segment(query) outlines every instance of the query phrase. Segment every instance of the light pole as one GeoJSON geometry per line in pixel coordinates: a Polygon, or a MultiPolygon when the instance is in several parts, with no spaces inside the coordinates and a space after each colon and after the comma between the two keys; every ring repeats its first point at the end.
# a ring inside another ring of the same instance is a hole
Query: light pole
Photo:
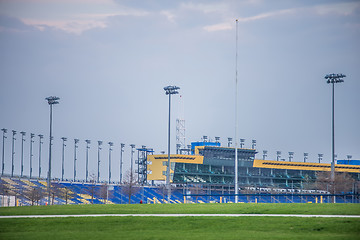
{"type": "Polygon", "coordinates": [[[37,135],[39,136],[39,167],[38,165],[39,169],[39,173],[38,171],[39,176],[39,180],[41,176],[41,145],[43,144],[42,139],[43,139],[43,135],[41,134],[37,135]]]}
{"type": "Polygon", "coordinates": [[[347,155],[348,164],[350,164],[350,160],[352,159],[352,155],[347,155]]]}
{"type": "Polygon", "coordinates": [[[5,147],[4,149],[5,143],[5,138],[8,138],[4,135],[7,133],[7,129],[4,128],[0,130],[4,131],[3,132],[3,137],[2,152],[2,175],[1,173],[2,177],[4,174],[4,165],[5,167],[4,162],[4,151],[5,147]]]}
{"type": "Polygon", "coordinates": [[[78,145],[77,145],[79,141],[79,139],[74,139],[74,176],[73,180],[75,183],[76,179],[76,167],[77,155],[77,151],[78,145]]]}
{"type": "Polygon", "coordinates": [[[232,143],[232,138],[230,137],[228,137],[228,147],[231,147],[232,143]]]}
{"type": "Polygon", "coordinates": [[[101,182],[99,181],[100,177],[100,152],[102,148],[101,147],[101,146],[103,142],[104,141],[98,141],[98,169],[97,182],[101,182]]]}
{"type": "Polygon", "coordinates": [[[281,157],[281,151],[276,151],[277,159],[278,162],[281,157]]]}
{"type": "MultiPolygon", "coordinates": [[[[133,175],[133,156],[134,152],[135,144],[130,144],[131,148],[131,164],[130,168],[131,166],[130,173],[131,171],[131,176],[133,175]]],[[[132,177],[131,177],[131,181],[132,181],[132,177]]]]}
{"type": "Polygon", "coordinates": [[[306,162],[308,158],[308,153],[304,153],[304,162],[306,162]]]}
{"type": "Polygon", "coordinates": [[[267,150],[263,150],[263,160],[265,160],[267,156],[268,151],[267,150]]]}
{"type": "Polygon", "coordinates": [[[49,158],[48,175],[48,203],[50,206],[50,198],[51,178],[51,162],[52,138],[52,108],[54,104],[59,104],[59,101],[57,101],[61,98],[55,96],[51,96],[44,99],[47,100],[50,107],[50,129],[49,146],[49,158]]]}
{"type": "Polygon", "coordinates": [[[86,173],[85,182],[87,182],[88,176],[88,151],[90,147],[89,148],[89,144],[92,142],[89,140],[85,140],[86,144],[86,173]]]}
{"type": "Polygon", "coordinates": [[[245,141],[245,139],[240,139],[240,148],[243,148],[245,141]]]}
{"type": "Polygon", "coordinates": [[[20,176],[23,177],[23,147],[25,140],[24,138],[26,134],[27,133],[23,131],[19,133],[22,135],[21,150],[21,172],[20,176]]]}
{"type": "Polygon", "coordinates": [[[31,180],[32,176],[32,161],[33,153],[32,146],[34,142],[33,137],[34,139],[35,135],[36,134],[30,133],[30,164],[29,169],[30,167],[30,172],[29,176],[31,180]]]}
{"type": "Polygon", "coordinates": [[[256,147],[256,140],[252,140],[252,149],[255,149],[256,147]]]}
{"type": "Polygon", "coordinates": [[[62,147],[62,178],[61,178],[63,182],[64,176],[64,153],[66,144],[64,143],[68,140],[67,139],[66,137],[63,137],[61,138],[63,142],[62,147]]]}
{"type": "Polygon", "coordinates": [[[325,77],[326,80],[327,78],[327,83],[330,84],[331,82],[332,86],[332,153],[331,172],[331,181],[334,182],[335,180],[335,145],[334,120],[335,122],[334,113],[334,97],[335,99],[334,89],[335,83],[339,83],[344,82],[343,78],[347,76],[343,74],[336,74],[332,73],[334,74],[327,74],[325,77]]]}
{"type": "Polygon", "coordinates": [[[289,162],[291,162],[293,158],[294,152],[289,152],[289,162]]]}
{"type": "Polygon", "coordinates": [[[236,59],[235,66],[235,130],[235,160],[234,166],[235,170],[234,185],[235,197],[235,203],[238,203],[238,138],[237,140],[238,132],[238,108],[237,110],[238,102],[238,19],[236,19],[236,46],[235,61],[236,59]]]}
{"type": "Polygon", "coordinates": [[[111,154],[112,150],[113,142],[108,142],[109,146],[109,172],[108,181],[110,185],[111,179],[111,154]]]}
{"type": "Polygon", "coordinates": [[[320,164],[323,157],[323,154],[318,154],[318,161],[320,164]]]}
{"type": "Polygon", "coordinates": [[[16,131],[14,130],[12,130],[12,168],[11,177],[15,176],[14,175],[14,161],[15,151],[14,147],[16,138],[15,139],[16,131]]]}
{"type": "Polygon", "coordinates": [[[168,204],[169,202],[170,204],[170,197],[171,193],[170,184],[170,125],[171,107],[171,95],[174,95],[179,93],[178,91],[180,88],[176,86],[166,86],[168,87],[164,87],[164,88],[166,95],[169,95],[169,109],[168,128],[168,160],[166,176],[167,197],[168,204]]]}
{"type": "Polygon", "coordinates": [[[119,181],[120,179],[120,185],[122,182],[122,173],[123,159],[123,155],[125,144],[123,143],[121,143],[120,159],[120,177],[119,181]]]}

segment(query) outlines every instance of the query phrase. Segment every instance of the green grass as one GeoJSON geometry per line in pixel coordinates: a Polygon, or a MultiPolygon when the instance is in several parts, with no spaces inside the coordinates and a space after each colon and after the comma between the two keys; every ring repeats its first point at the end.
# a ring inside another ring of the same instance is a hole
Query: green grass
{"type": "MultiPolygon", "coordinates": [[[[103,239],[244,239],[356,239],[360,239],[360,218],[306,218],[284,217],[85,217],[77,218],[71,217],[69,218],[38,218],[0,219],[0,239],[103,239]]],[[[57,214],[98,214],[113,213],[213,213],[255,213],[304,214],[333,214],[360,215],[360,204],[176,204],[138,205],[73,205],[0,208],[0,215],[57,214]]]]}
{"type": "Polygon", "coordinates": [[[160,217],[154,218],[150,217],[88,217],[84,218],[53,218],[31,219],[0,219],[0,239],[106,239],[224,239],[334,239],[359,239],[360,233],[360,221],[357,219],[331,218],[310,218],[266,217],[160,217]]]}
{"type": "Polygon", "coordinates": [[[157,213],[207,213],[216,214],[221,213],[225,214],[228,213],[239,214],[243,213],[248,214],[258,213],[269,214],[311,214],[334,215],[360,215],[360,204],[311,204],[307,203],[301,204],[270,204],[240,203],[238,204],[147,204],[139,205],[141,204],[103,205],[64,205],[42,206],[11,207],[7,208],[0,208],[0,215],[46,215],[85,214],[116,214],[157,213]]]}

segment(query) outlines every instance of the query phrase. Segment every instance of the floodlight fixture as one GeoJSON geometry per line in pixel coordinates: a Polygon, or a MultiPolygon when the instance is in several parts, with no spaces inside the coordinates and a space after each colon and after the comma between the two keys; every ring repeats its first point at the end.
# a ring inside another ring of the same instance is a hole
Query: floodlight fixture
{"type": "Polygon", "coordinates": [[[203,142],[207,142],[208,138],[208,136],[203,136],[203,142]]]}
{"type": "Polygon", "coordinates": [[[38,135],[39,139],[39,160],[38,158],[39,162],[38,166],[39,168],[38,175],[40,176],[38,176],[40,179],[41,175],[41,169],[42,171],[41,166],[41,153],[42,147],[41,147],[43,143],[42,138],[43,140],[43,135],[41,134],[38,135]]]}
{"type": "Polygon", "coordinates": [[[15,140],[16,140],[15,136],[17,132],[14,130],[12,130],[12,166],[11,177],[15,176],[14,175],[14,165],[15,149],[15,140]]]}
{"type": "Polygon", "coordinates": [[[3,137],[2,150],[2,169],[1,176],[5,175],[4,174],[4,170],[5,166],[4,163],[5,165],[4,161],[5,145],[5,139],[8,138],[4,135],[7,133],[7,129],[3,128],[1,129],[3,133],[3,137]]]}
{"type": "Polygon", "coordinates": [[[265,160],[267,156],[268,151],[267,150],[263,150],[263,160],[265,160]]]}
{"type": "Polygon", "coordinates": [[[327,74],[325,77],[327,83],[332,85],[332,153],[331,172],[331,181],[334,182],[335,180],[335,135],[335,129],[334,125],[335,120],[334,113],[334,103],[335,93],[334,95],[335,90],[334,89],[335,83],[339,83],[344,82],[343,78],[347,76],[346,75],[341,73],[339,74],[331,73],[333,74],[327,74]]]}
{"type": "Polygon", "coordinates": [[[68,140],[67,139],[66,137],[63,137],[61,138],[63,142],[62,145],[62,176],[61,178],[63,182],[64,176],[64,153],[66,144],[64,143],[68,140]]]}
{"type": "Polygon", "coordinates": [[[168,127],[168,162],[166,174],[166,186],[168,191],[167,198],[169,204],[170,202],[170,196],[171,192],[170,185],[170,125],[171,107],[171,95],[178,94],[179,92],[177,91],[181,88],[180,87],[174,86],[166,86],[164,88],[166,95],[169,95],[169,108],[168,127]]]}
{"type": "Polygon", "coordinates": [[[98,166],[97,171],[98,169],[97,178],[97,182],[100,182],[100,152],[102,148],[101,147],[102,143],[103,145],[103,141],[98,141],[98,166]]]}
{"type": "Polygon", "coordinates": [[[114,142],[108,142],[109,146],[109,170],[108,181],[110,185],[111,181],[111,153],[113,149],[112,148],[114,144],[112,143],[114,142]]]}
{"type": "Polygon", "coordinates": [[[176,152],[178,155],[180,150],[181,144],[176,144],[176,152]]]}
{"type": "Polygon", "coordinates": [[[77,155],[77,151],[79,140],[80,139],[74,139],[74,176],[73,180],[75,183],[76,179],[76,167],[77,155]]]}
{"type": "Polygon", "coordinates": [[[306,162],[308,158],[308,153],[305,152],[304,155],[304,162],[306,162]]]}
{"type": "Polygon", "coordinates": [[[277,161],[279,161],[281,157],[281,151],[276,151],[277,159],[277,161]]]}
{"type": "Polygon", "coordinates": [[[21,169],[20,176],[23,177],[23,167],[24,169],[23,164],[23,149],[24,145],[23,147],[25,141],[24,137],[26,136],[26,132],[23,131],[19,133],[22,135],[21,150],[21,169]]]}
{"type": "Polygon", "coordinates": [[[219,143],[220,137],[215,137],[215,142],[218,143],[219,143]]]}
{"type": "Polygon", "coordinates": [[[61,98],[55,96],[51,96],[44,99],[47,100],[50,107],[50,125],[49,144],[49,158],[47,183],[48,193],[48,202],[49,206],[50,204],[51,195],[50,197],[51,180],[51,166],[52,158],[51,160],[52,148],[52,139],[53,141],[52,134],[52,106],[55,104],[59,104],[59,101],[57,101],[61,98]]]}
{"type": "Polygon", "coordinates": [[[289,162],[291,162],[293,158],[294,152],[289,152],[289,162]]]}
{"type": "Polygon", "coordinates": [[[252,140],[252,149],[255,149],[256,147],[256,142],[257,144],[256,140],[252,140]]]}
{"type": "Polygon", "coordinates": [[[321,154],[318,154],[318,161],[320,164],[323,158],[323,154],[319,153],[321,154]]]}

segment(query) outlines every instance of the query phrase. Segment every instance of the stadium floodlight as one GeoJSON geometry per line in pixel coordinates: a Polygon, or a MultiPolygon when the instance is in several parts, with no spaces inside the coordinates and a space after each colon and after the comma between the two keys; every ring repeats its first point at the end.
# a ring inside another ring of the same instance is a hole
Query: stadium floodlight
{"type": "Polygon", "coordinates": [[[98,171],[97,176],[97,182],[100,182],[100,152],[102,148],[101,147],[101,146],[103,142],[104,141],[98,141],[98,166],[97,171],[98,169],[97,173],[98,171]]]}
{"type": "Polygon", "coordinates": [[[256,140],[252,140],[252,149],[255,149],[256,147],[256,142],[257,144],[256,140]]]}
{"type": "Polygon", "coordinates": [[[76,179],[76,167],[77,155],[77,151],[79,140],[80,139],[74,139],[74,176],[73,180],[75,183],[76,179]]]}
{"type": "Polygon", "coordinates": [[[120,177],[119,181],[121,185],[122,183],[122,178],[123,172],[122,174],[123,170],[122,171],[123,163],[123,155],[125,144],[123,143],[120,144],[121,149],[120,154],[120,177]]]}
{"type": "Polygon", "coordinates": [[[267,150],[263,150],[263,160],[265,160],[267,156],[268,151],[267,150]]]}
{"type": "Polygon", "coordinates": [[[44,99],[47,100],[50,107],[50,127],[49,146],[49,156],[48,175],[48,187],[47,185],[48,191],[48,203],[50,206],[50,202],[51,196],[50,197],[51,180],[51,166],[52,142],[52,108],[54,104],[59,104],[59,101],[57,101],[61,98],[55,96],[51,96],[44,99]]]}
{"type": "Polygon", "coordinates": [[[277,161],[279,161],[281,157],[281,151],[276,151],[277,159],[277,161]]]}
{"type": "Polygon", "coordinates": [[[203,138],[203,142],[207,142],[208,138],[209,137],[204,135],[203,138]]]}
{"type": "Polygon", "coordinates": [[[327,74],[325,77],[326,81],[328,84],[332,84],[332,153],[331,172],[331,181],[334,182],[335,180],[335,136],[334,130],[335,132],[334,125],[335,120],[334,115],[334,97],[335,99],[334,89],[335,83],[339,83],[344,82],[343,78],[347,76],[343,74],[336,74],[332,73],[334,74],[327,74]]]}
{"type": "Polygon", "coordinates": [[[32,176],[32,161],[33,153],[33,149],[32,147],[34,142],[33,137],[34,139],[35,135],[36,134],[32,133],[30,135],[30,159],[29,170],[30,172],[29,176],[31,180],[32,176]]]}
{"type": "Polygon", "coordinates": [[[24,169],[23,164],[23,149],[24,145],[23,147],[25,141],[24,137],[26,136],[26,132],[23,131],[19,133],[22,135],[21,150],[21,171],[20,176],[23,177],[23,167],[24,169]]]}
{"type": "Polygon", "coordinates": [[[109,146],[109,170],[108,181],[110,185],[111,181],[111,153],[113,149],[112,148],[114,144],[112,143],[114,142],[108,142],[109,146]]]}
{"type": "Polygon", "coordinates": [[[176,144],[176,153],[179,154],[180,150],[181,144],[176,144]]]}
{"type": "Polygon", "coordinates": [[[60,138],[62,139],[62,176],[61,178],[63,182],[64,176],[64,153],[66,144],[65,143],[67,140],[67,138],[65,137],[60,138]]]}
{"type": "Polygon", "coordinates": [[[308,153],[305,152],[304,155],[304,162],[306,162],[308,158],[308,153]]]}
{"type": "Polygon", "coordinates": [[[240,139],[240,148],[243,148],[245,141],[245,139],[240,139]]]}
{"type": "Polygon", "coordinates": [[[321,163],[323,156],[323,154],[318,154],[318,162],[321,163]]]}
{"type": "Polygon", "coordinates": [[[289,152],[289,162],[291,162],[293,158],[294,152],[289,152]]]}
{"type": "Polygon", "coordinates": [[[164,87],[164,88],[166,95],[169,95],[169,109],[168,128],[168,161],[166,175],[166,185],[168,194],[167,198],[169,204],[170,202],[170,197],[171,193],[170,184],[170,125],[171,107],[171,95],[174,95],[180,93],[177,91],[181,88],[180,87],[174,86],[166,86],[168,87],[164,87]]]}
{"type": "Polygon", "coordinates": [[[43,135],[41,134],[37,135],[39,136],[39,163],[38,165],[39,169],[38,173],[39,177],[40,180],[41,174],[41,152],[42,148],[41,147],[43,143],[42,138],[43,140],[43,135]]]}
{"type": "Polygon", "coordinates": [[[215,142],[218,143],[219,143],[220,137],[215,137],[215,142]]]}
{"type": "Polygon", "coordinates": [[[5,175],[4,174],[4,167],[5,169],[4,161],[5,145],[5,139],[8,138],[4,135],[7,133],[7,129],[3,128],[4,129],[1,129],[3,133],[3,137],[2,152],[2,169],[1,176],[5,175]]]}
{"type": "Polygon", "coordinates": [[[17,132],[14,130],[12,130],[12,166],[11,177],[15,176],[14,175],[14,163],[15,151],[14,147],[15,149],[15,140],[16,140],[15,136],[17,132]]]}
{"type": "Polygon", "coordinates": [[[88,151],[90,148],[89,144],[92,142],[89,140],[85,140],[86,144],[86,171],[85,182],[87,182],[88,176],[88,151]]]}
{"type": "Polygon", "coordinates": [[[230,137],[228,137],[228,146],[229,148],[232,144],[232,138],[230,137]]]}
{"type": "Polygon", "coordinates": [[[347,155],[348,164],[350,164],[350,160],[352,159],[352,155],[347,155]]]}

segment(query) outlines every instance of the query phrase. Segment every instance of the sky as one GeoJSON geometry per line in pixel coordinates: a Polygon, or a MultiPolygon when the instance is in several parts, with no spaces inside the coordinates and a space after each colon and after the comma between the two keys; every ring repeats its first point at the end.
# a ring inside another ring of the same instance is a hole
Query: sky
{"type": "MultiPolygon", "coordinates": [[[[105,141],[101,155],[101,180],[108,178],[108,141],[114,142],[112,154],[112,179],[117,180],[119,176],[120,143],[125,143],[124,168],[129,169],[131,144],[153,148],[156,154],[167,150],[168,112],[168,98],[162,88],[169,85],[180,86],[179,95],[172,96],[171,125],[171,152],[175,153],[176,133],[176,118],[185,119],[186,144],[202,140],[203,135],[213,139],[219,135],[222,145],[226,145],[228,137],[235,137],[235,90],[236,68],[238,72],[238,138],[246,138],[245,147],[250,147],[252,138],[257,140],[257,158],[262,159],[262,150],[268,150],[267,159],[276,159],[276,151],[282,151],[282,158],[287,159],[290,151],[295,153],[293,161],[303,161],[303,152],[309,153],[309,162],[318,162],[318,153],[324,154],[323,162],[331,163],[331,87],[323,77],[328,73],[344,73],[346,82],[335,84],[335,150],[340,160],[351,154],[353,159],[360,159],[360,44],[360,2],[337,0],[277,0],[273,1],[255,0],[141,1],[117,0],[0,0],[0,128],[8,129],[5,141],[5,173],[11,173],[11,130],[26,131],[24,146],[24,174],[29,176],[29,133],[43,134],[42,169],[44,177],[47,169],[49,141],[49,107],[45,98],[49,96],[60,96],[60,103],[53,108],[53,176],[61,177],[61,137],[68,137],[65,152],[65,178],[73,178],[74,138],[80,139],[77,164],[77,177],[82,180],[85,175],[85,139],[91,140],[89,152],[89,172],[97,174],[97,140],[105,141]]],[[[17,134],[15,144],[15,174],[20,174],[21,135],[17,134]]],[[[38,175],[38,136],[33,145],[33,174],[38,175]]]]}

